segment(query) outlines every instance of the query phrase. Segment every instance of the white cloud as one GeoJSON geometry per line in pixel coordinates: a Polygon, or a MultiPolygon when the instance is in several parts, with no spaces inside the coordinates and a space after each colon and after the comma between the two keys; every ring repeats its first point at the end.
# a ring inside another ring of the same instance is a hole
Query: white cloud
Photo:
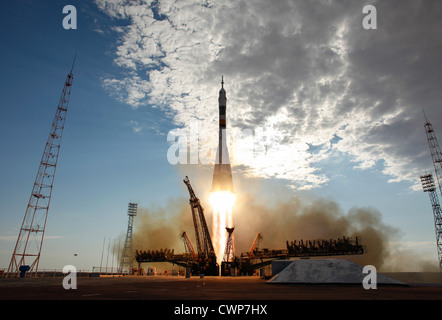
{"type": "Polygon", "coordinates": [[[221,73],[225,76],[229,130],[240,129],[265,130],[273,140],[272,152],[260,152],[251,159],[232,154],[234,164],[248,166],[248,174],[286,179],[301,188],[310,188],[326,183],[329,178],[317,168],[333,151],[348,155],[359,169],[368,169],[382,161],[384,173],[394,181],[416,181],[421,170],[428,165],[423,129],[416,107],[436,110],[442,94],[434,86],[434,80],[440,78],[442,67],[439,62],[440,32],[435,27],[442,6],[431,7],[424,1],[408,1],[399,8],[389,3],[374,1],[379,14],[388,12],[389,17],[378,18],[378,30],[362,30],[362,5],[353,1],[234,1],[162,0],[154,1],[96,0],[98,7],[112,17],[128,19],[129,23],[120,30],[115,62],[129,73],[124,79],[104,79],[104,85],[119,99],[134,107],[149,105],[163,109],[178,126],[188,126],[193,119],[199,119],[200,134],[216,145],[217,97],[221,73]],[[317,146],[320,151],[313,153],[308,146],[317,146]],[[341,139],[336,143],[330,143],[336,137],[341,139]],[[415,22],[407,23],[411,15],[415,22]]]}
{"type": "Polygon", "coordinates": [[[142,127],[137,121],[132,120],[130,121],[130,125],[131,125],[134,132],[138,133],[142,131],[142,127]]]}

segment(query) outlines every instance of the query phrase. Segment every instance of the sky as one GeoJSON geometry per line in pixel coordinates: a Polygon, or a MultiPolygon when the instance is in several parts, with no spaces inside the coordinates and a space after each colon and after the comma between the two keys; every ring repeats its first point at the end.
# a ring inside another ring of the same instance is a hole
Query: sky
{"type": "MultiPolygon", "coordinates": [[[[2,3],[0,37],[3,49],[0,53],[0,144],[1,148],[0,213],[0,269],[8,267],[56,107],[75,54],[74,81],[56,174],[40,268],[60,269],[69,263],[87,271],[98,265],[107,245],[123,239],[127,226],[127,204],[134,201],[142,208],[166,207],[173,199],[187,199],[188,195],[182,180],[187,173],[204,203],[211,182],[209,178],[217,140],[218,94],[223,74],[227,96],[227,128],[235,184],[245,186],[251,181],[261,184],[255,198],[272,200],[296,196],[307,203],[321,197],[336,202],[344,213],[354,208],[372,208],[380,212],[384,224],[400,231],[390,244],[392,248],[413,254],[437,270],[434,222],[429,198],[421,189],[419,175],[433,169],[424,128],[423,108],[438,135],[442,140],[442,93],[438,85],[442,75],[441,2],[436,0],[378,1],[271,1],[123,0],[65,1],[55,0],[35,1],[17,0],[2,3]],[[171,163],[168,153],[177,133],[194,134],[197,127],[199,164],[171,163]],[[76,6],[77,29],[65,29],[63,8],[66,4],[76,6]],[[376,7],[376,29],[363,29],[365,5],[376,7]]],[[[405,270],[417,270],[414,261],[406,261],[405,270]]]]}

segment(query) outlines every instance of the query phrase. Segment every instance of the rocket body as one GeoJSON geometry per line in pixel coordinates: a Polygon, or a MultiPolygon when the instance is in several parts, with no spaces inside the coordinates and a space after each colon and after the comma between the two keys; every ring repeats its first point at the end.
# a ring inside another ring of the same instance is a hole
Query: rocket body
{"type": "Polygon", "coordinates": [[[226,101],[227,103],[226,92],[223,86],[224,83],[222,79],[222,87],[219,93],[219,142],[216,156],[215,165],[212,183],[212,192],[221,191],[228,191],[233,192],[233,183],[229,155],[227,146],[226,133],[226,101]]]}

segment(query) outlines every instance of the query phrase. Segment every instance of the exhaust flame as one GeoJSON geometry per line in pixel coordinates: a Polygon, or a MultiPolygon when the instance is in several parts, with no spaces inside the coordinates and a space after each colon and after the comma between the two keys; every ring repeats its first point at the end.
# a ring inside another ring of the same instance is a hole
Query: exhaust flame
{"type": "Polygon", "coordinates": [[[226,227],[233,227],[233,219],[232,210],[236,200],[235,194],[229,191],[219,191],[211,193],[209,201],[213,209],[212,237],[215,253],[219,264],[223,258],[226,244],[227,240],[227,236],[226,227]]]}

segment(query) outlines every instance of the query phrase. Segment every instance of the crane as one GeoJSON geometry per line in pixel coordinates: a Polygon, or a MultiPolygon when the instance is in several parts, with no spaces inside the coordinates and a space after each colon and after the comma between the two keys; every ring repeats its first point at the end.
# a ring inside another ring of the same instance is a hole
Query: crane
{"type": "Polygon", "coordinates": [[[183,231],[180,235],[184,243],[185,250],[187,255],[189,255],[194,260],[198,259],[197,258],[197,257],[194,250],[192,245],[185,231],[183,231]]]}
{"type": "Polygon", "coordinates": [[[250,256],[253,256],[256,249],[259,249],[259,244],[263,237],[260,233],[257,233],[257,234],[251,247],[248,253],[249,253],[250,256]]]}

